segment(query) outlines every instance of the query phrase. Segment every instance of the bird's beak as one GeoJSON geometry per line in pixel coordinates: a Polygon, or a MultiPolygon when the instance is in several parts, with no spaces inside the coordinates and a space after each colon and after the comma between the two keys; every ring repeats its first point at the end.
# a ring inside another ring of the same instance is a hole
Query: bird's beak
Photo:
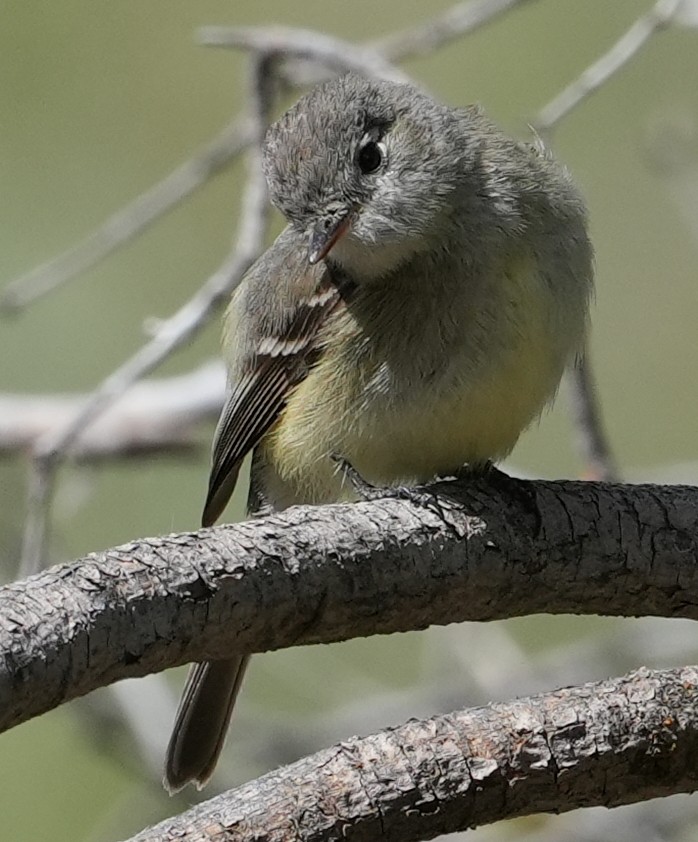
{"type": "Polygon", "coordinates": [[[350,229],[354,217],[353,209],[348,209],[338,214],[326,217],[318,221],[312,230],[309,244],[308,261],[312,265],[325,258],[334,246],[350,229]]]}

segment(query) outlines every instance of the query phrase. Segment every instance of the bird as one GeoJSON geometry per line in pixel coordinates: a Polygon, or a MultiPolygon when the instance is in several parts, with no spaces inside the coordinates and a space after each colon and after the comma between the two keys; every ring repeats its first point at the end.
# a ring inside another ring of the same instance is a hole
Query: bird
{"type": "MultiPolygon", "coordinates": [[[[270,199],[287,220],[286,228],[254,264],[232,296],[225,318],[224,344],[228,373],[227,397],[214,438],[211,473],[201,524],[214,525],[236,486],[243,458],[252,453],[248,513],[254,517],[299,504],[315,505],[356,499],[356,492],[336,463],[339,454],[365,481],[383,487],[424,482],[468,468],[474,470],[507,456],[521,433],[553,399],[565,368],[583,348],[593,287],[593,255],[584,200],[568,172],[538,142],[518,141],[501,130],[476,104],[454,109],[414,86],[349,73],[314,87],[267,129],[263,144],[263,167],[270,199]]],[[[194,664],[186,683],[166,756],[164,784],[171,793],[191,782],[200,788],[212,777],[249,657],[232,652],[227,659],[194,664]]]]}

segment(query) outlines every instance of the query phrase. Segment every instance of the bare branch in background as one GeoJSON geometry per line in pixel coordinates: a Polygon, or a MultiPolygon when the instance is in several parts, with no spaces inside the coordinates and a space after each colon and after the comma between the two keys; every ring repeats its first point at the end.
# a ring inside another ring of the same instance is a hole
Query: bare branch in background
{"type": "Polygon", "coordinates": [[[215,137],[183,164],[158,183],[107,219],[104,223],[66,251],[10,282],[0,295],[0,310],[13,311],[20,310],[100,262],[116,250],[140,234],[228,165],[253,139],[253,127],[249,120],[238,118],[231,122],[215,137]]]}
{"type": "MultiPolygon", "coordinates": [[[[536,132],[548,142],[559,123],[587,98],[610,80],[644,47],[649,43],[652,37],[672,23],[683,5],[684,0],[658,0],[647,13],[638,18],[613,46],[539,111],[532,124],[536,132]]],[[[592,479],[617,480],[619,475],[610,444],[604,430],[600,406],[595,388],[593,372],[589,358],[586,354],[584,358],[568,371],[567,378],[569,389],[572,418],[577,434],[578,448],[585,467],[585,474],[592,479]]]]}
{"type": "Polygon", "coordinates": [[[137,835],[130,842],[174,842],[185,838],[191,842],[246,842],[251,839],[281,840],[300,839],[311,841],[389,839],[413,842],[510,818],[544,812],[560,812],[597,805],[609,807],[696,789],[695,758],[698,746],[698,667],[686,667],[677,670],[651,671],[643,669],[621,678],[416,721],[362,738],[355,737],[214,798],[137,835]]]}
{"type": "Polygon", "coordinates": [[[407,30],[386,36],[372,43],[373,48],[381,52],[391,61],[401,61],[411,58],[430,54],[453,40],[473,33],[485,25],[492,22],[505,13],[531,2],[531,0],[471,0],[471,2],[458,3],[440,14],[407,30]]]}
{"type": "MultiPolygon", "coordinates": [[[[431,628],[418,643],[421,679],[417,685],[395,687],[374,673],[354,673],[349,678],[334,660],[331,683],[345,693],[342,700],[326,712],[321,709],[311,717],[285,710],[283,719],[270,719],[252,708],[241,710],[232,736],[233,748],[223,760],[221,781],[238,784],[240,757],[253,758],[266,769],[276,768],[354,734],[365,733],[401,723],[411,717],[424,718],[463,707],[543,692],[554,687],[567,687],[624,673],[648,661],[657,668],[690,662],[695,655],[693,622],[647,617],[639,623],[615,623],[612,636],[584,635],[572,641],[564,638],[549,648],[527,648],[521,645],[511,624],[469,622],[431,628]]],[[[325,653],[316,650],[312,656],[288,668],[288,678],[281,681],[281,692],[303,696],[303,688],[315,685],[319,669],[326,669],[325,653]]],[[[597,627],[596,618],[589,618],[589,628],[597,627]]],[[[698,800],[694,801],[693,813],[698,819],[698,800]]]]}
{"type": "Polygon", "coordinates": [[[257,256],[263,244],[262,220],[252,211],[266,209],[266,192],[255,194],[261,186],[250,181],[245,207],[250,215],[244,217],[248,224],[253,219],[260,227],[259,232],[245,231],[232,255],[195,295],[173,316],[163,322],[154,337],[134,355],[104,380],[78,413],[62,429],[50,431],[47,437],[38,442],[30,483],[27,520],[25,527],[20,575],[29,575],[40,568],[45,547],[48,511],[59,464],[89,425],[138,380],[151,372],[176,349],[190,340],[210,319],[220,301],[227,299],[228,294],[257,256]]]}
{"type": "Polygon", "coordinates": [[[277,56],[301,59],[323,66],[337,74],[352,71],[400,82],[408,82],[410,78],[389,62],[377,51],[330,36],[316,31],[283,27],[205,27],[199,31],[199,41],[205,45],[258,51],[265,50],[277,56]]]}
{"type": "Polygon", "coordinates": [[[647,13],[638,18],[616,43],[594,63],[585,69],[583,73],[542,108],[532,123],[538,133],[545,137],[549,136],[554,128],[582,102],[605,84],[623,68],[657,33],[671,24],[685,0],[658,0],[647,13]]]}
{"type": "MultiPolygon", "coordinates": [[[[224,365],[218,361],[213,361],[188,374],[135,384],[122,399],[103,413],[80,437],[71,451],[71,458],[83,462],[189,448],[201,444],[195,428],[202,420],[216,420],[223,403],[225,384],[224,365]]],[[[32,449],[38,441],[66,427],[90,399],[90,395],[16,395],[0,393],[0,453],[32,449]]]]}
{"type": "Polygon", "coordinates": [[[154,337],[133,356],[104,380],[78,414],[64,427],[38,442],[29,491],[28,511],[24,534],[20,575],[26,576],[40,569],[46,543],[48,514],[59,464],[87,427],[134,383],[152,371],[174,351],[190,340],[207,323],[221,302],[225,301],[263,249],[268,217],[266,185],[260,162],[260,146],[267,122],[267,116],[271,103],[267,101],[267,83],[259,80],[258,66],[264,68],[263,73],[269,73],[269,65],[254,58],[255,77],[250,96],[255,142],[250,160],[248,181],[242,200],[241,218],[236,244],[228,260],[175,315],[160,324],[154,337]]]}
{"type": "Polygon", "coordinates": [[[619,474],[603,424],[590,362],[588,355],[584,355],[567,372],[567,381],[569,389],[569,403],[573,424],[577,434],[578,450],[582,456],[586,479],[611,482],[618,481],[619,474]]]}
{"type": "MultiPolygon", "coordinates": [[[[187,161],[147,191],[113,215],[81,241],[66,251],[10,282],[0,296],[0,310],[16,310],[21,309],[107,257],[113,251],[141,233],[150,225],[218,173],[254,141],[254,125],[244,118],[236,118],[213,139],[187,161]]],[[[433,51],[449,41],[471,33],[515,6],[522,5],[531,0],[470,0],[470,2],[458,3],[440,15],[407,31],[386,37],[365,45],[352,45],[316,32],[307,32],[309,45],[323,54],[328,66],[337,66],[337,61],[326,48],[342,43],[341,53],[349,64],[339,64],[337,73],[351,68],[371,72],[373,65],[377,74],[407,78],[389,63],[433,51]],[[366,65],[356,67],[356,56],[361,56],[366,65]]],[[[294,78],[294,72],[286,67],[283,74],[288,84],[297,85],[313,81],[306,78],[294,78]]],[[[210,27],[211,32],[222,28],[210,27]]]]}

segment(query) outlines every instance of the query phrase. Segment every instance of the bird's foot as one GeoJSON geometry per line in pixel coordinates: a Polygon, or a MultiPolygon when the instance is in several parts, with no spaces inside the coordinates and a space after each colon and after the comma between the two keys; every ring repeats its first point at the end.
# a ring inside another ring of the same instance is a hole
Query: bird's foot
{"type": "Polygon", "coordinates": [[[352,465],[343,457],[334,453],[331,457],[349,481],[358,497],[363,501],[372,501],[382,499],[391,499],[409,502],[435,515],[443,522],[449,525],[461,538],[470,536],[481,531],[484,525],[481,519],[464,512],[462,503],[448,494],[448,483],[465,480],[473,481],[484,476],[494,481],[503,487],[515,481],[506,474],[495,468],[491,463],[475,466],[465,466],[452,476],[435,478],[433,482],[426,485],[411,486],[401,485],[382,487],[376,486],[366,481],[352,465]]]}
{"type": "Polygon", "coordinates": [[[443,518],[445,511],[449,506],[440,494],[424,486],[393,485],[389,486],[377,486],[366,481],[348,460],[338,454],[332,454],[331,459],[337,464],[344,475],[349,481],[358,497],[363,501],[372,501],[380,499],[395,499],[411,502],[420,507],[431,510],[443,518]]]}
{"type": "Polygon", "coordinates": [[[330,455],[331,460],[336,463],[345,478],[348,479],[353,489],[359,498],[364,501],[370,501],[390,496],[388,493],[390,489],[376,486],[365,480],[353,466],[351,463],[339,454],[334,453],[330,455]]]}

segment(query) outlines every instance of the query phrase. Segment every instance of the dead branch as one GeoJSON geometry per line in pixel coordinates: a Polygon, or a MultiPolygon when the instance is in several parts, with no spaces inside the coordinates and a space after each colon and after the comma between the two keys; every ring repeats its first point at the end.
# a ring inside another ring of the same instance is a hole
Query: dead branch
{"type": "MultiPolygon", "coordinates": [[[[137,383],[121,401],[111,407],[84,431],[71,452],[71,457],[81,462],[118,458],[192,448],[201,444],[195,428],[202,420],[216,420],[224,401],[225,375],[222,363],[212,361],[187,374],[137,383]]],[[[31,451],[37,441],[69,423],[89,399],[89,395],[31,395],[0,393],[0,453],[9,453],[19,450],[31,451]]]]}
{"type": "Polygon", "coordinates": [[[497,473],[484,479],[444,482],[425,488],[416,500],[390,498],[352,505],[294,508],[275,516],[206,530],[137,541],[51,569],[24,582],[0,588],[0,731],[88,692],[122,678],[144,675],[190,661],[220,658],[234,650],[245,653],[417,629],[466,620],[488,620],[542,612],[698,618],[698,490],[681,486],[636,486],[512,480],[497,473]]]}
{"type": "Polygon", "coordinates": [[[362,842],[381,838],[413,842],[506,819],[543,812],[557,813],[597,805],[612,807],[669,794],[694,791],[698,786],[695,758],[698,747],[698,667],[653,672],[643,669],[624,677],[522,699],[409,722],[397,728],[343,742],[212,799],[137,835],[130,842],[242,842],[247,840],[325,842],[338,839],[362,842]]]}

